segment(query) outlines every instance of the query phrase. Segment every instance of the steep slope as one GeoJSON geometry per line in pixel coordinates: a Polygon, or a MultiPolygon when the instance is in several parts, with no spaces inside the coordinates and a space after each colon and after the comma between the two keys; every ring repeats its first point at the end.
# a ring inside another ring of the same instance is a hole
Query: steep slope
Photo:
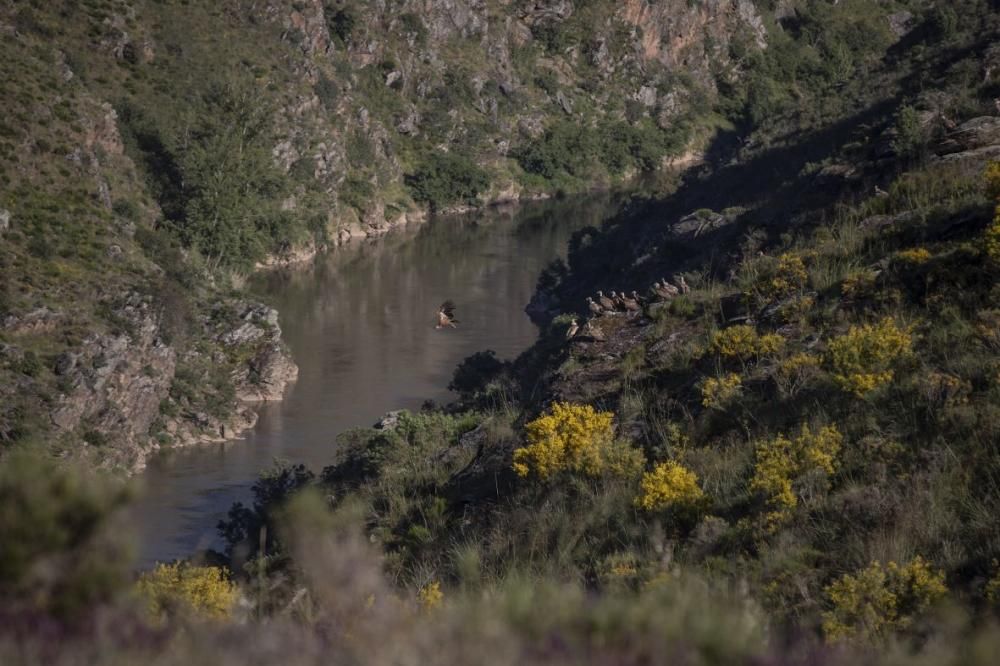
{"type": "MultiPolygon", "coordinates": [[[[227,548],[148,572],[135,586],[117,518],[128,494],[72,467],[13,454],[0,469],[4,557],[0,569],[0,653],[18,662],[256,663],[280,658],[289,663],[457,663],[994,664],[1000,612],[1000,189],[1000,9],[994,1],[767,0],[759,3],[768,49],[731,41],[728,52],[744,76],[719,87],[715,107],[739,127],[715,136],[705,158],[668,196],[638,197],[618,215],[574,238],[568,259],[543,274],[531,310],[547,327],[538,343],[513,364],[480,352],[456,369],[453,385],[463,398],[448,408],[399,413],[339,438],[337,462],[317,475],[298,464],[277,464],[254,485],[252,504],[235,504],[219,527],[227,548]],[[598,289],[641,295],[595,313],[585,299],[598,289]]],[[[2,334],[7,404],[52,407],[56,377],[73,376],[81,343],[60,313],[97,334],[82,343],[88,367],[120,406],[176,363],[164,416],[181,404],[226,405],[230,373],[251,369],[247,357],[275,342],[273,313],[221,296],[234,257],[310,231],[300,214],[313,188],[286,199],[281,169],[261,157],[274,132],[238,102],[254,89],[236,83],[203,91],[190,103],[204,112],[169,129],[169,94],[160,108],[128,106],[127,153],[153,178],[117,187],[150,199],[135,208],[102,204],[102,166],[115,159],[94,148],[87,176],[63,174],[48,159],[15,173],[4,250],[6,327],[2,334]],[[219,156],[234,157],[249,200],[280,209],[246,211],[219,186],[219,156]],[[98,289],[144,284],[156,298],[125,298],[102,310],[90,306],[98,289]],[[127,338],[147,363],[106,362],[127,338]],[[158,328],[181,333],[165,349],[147,323],[159,311],[158,328]],[[163,316],[179,290],[180,320],[163,316]],[[116,231],[115,219],[132,217],[135,231],[116,231]],[[63,193],[58,177],[87,185],[63,193]],[[39,181],[55,201],[33,200],[39,181]],[[198,390],[211,377],[210,401],[198,390]]],[[[599,145],[551,117],[549,129],[518,154],[551,184],[586,181],[567,156],[593,161],[599,145]]],[[[286,23],[276,5],[256,2],[196,12],[187,28],[236,26],[262,38],[286,23]]],[[[412,194],[458,185],[466,202],[488,179],[445,157],[431,172],[411,171],[412,194]]],[[[567,56],[578,37],[551,30],[602,5],[553,4],[532,36],[567,56]]],[[[623,20],[711,16],[714,8],[750,5],[691,1],[660,16],[659,3],[615,5],[623,20]]],[[[480,35],[479,5],[427,3],[448,29],[480,35]]],[[[26,87],[12,116],[44,139],[46,95],[26,87]]],[[[332,32],[346,45],[371,28],[344,5],[331,7],[332,32]]],[[[9,68],[44,78],[54,62],[44,48],[9,68]]],[[[83,147],[101,106],[71,100],[83,147]]],[[[287,24],[322,33],[304,1],[287,24]]],[[[684,57],[643,39],[645,58],[684,57]]],[[[3,141],[43,154],[37,142],[3,141]]],[[[21,442],[21,425],[2,434],[21,442]]]]}
{"type": "MultiPolygon", "coordinates": [[[[984,10],[946,38],[930,28],[888,48],[883,60],[843,90],[839,114],[813,116],[790,107],[757,126],[737,154],[690,175],[669,198],[644,201],[574,240],[567,265],[556,264],[541,281],[533,310],[549,324],[539,344],[510,366],[482,353],[467,360],[454,375],[464,400],[443,413],[404,414],[393,422],[349,433],[340,439],[340,460],[316,478],[303,468],[282,468],[259,480],[253,507],[236,506],[222,526],[230,565],[262,561],[254,535],[281,531],[280,504],[299,489],[317,486],[335,506],[362,505],[369,537],[383,546],[390,576],[414,588],[434,579],[463,588],[469,581],[516,579],[576,580],[600,596],[653,588],[696,577],[745,594],[766,610],[771,626],[835,642],[880,646],[896,641],[916,651],[950,632],[936,614],[948,602],[967,608],[980,623],[996,609],[997,570],[998,446],[997,319],[1000,117],[995,114],[998,15],[984,10]],[[595,316],[584,301],[598,290],[638,291],[644,302],[595,316]],[[678,291],[661,297],[649,287],[666,277],[678,291]],[[782,135],[795,122],[803,131],[782,135]]],[[[277,538],[265,546],[271,557],[283,550],[277,538]]]]}

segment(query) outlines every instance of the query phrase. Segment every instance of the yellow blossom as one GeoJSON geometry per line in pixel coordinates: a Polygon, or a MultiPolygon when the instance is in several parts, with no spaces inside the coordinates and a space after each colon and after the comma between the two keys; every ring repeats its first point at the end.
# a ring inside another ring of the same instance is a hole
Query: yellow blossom
{"type": "Polygon", "coordinates": [[[421,588],[418,593],[418,600],[422,608],[427,611],[434,610],[442,605],[444,597],[439,580],[435,580],[428,583],[421,588]]]}
{"type": "Polygon", "coordinates": [[[702,404],[706,407],[722,410],[729,403],[739,395],[742,387],[742,377],[737,374],[730,374],[720,378],[707,378],[701,386],[702,404]]]}
{"type": "Polygon", "coordinates": [[[994,221],[987,229],[984,236],[984,243],[987,256],[995,262],[1000,263],[1000,162],[994,161],[988,166],[985,176],[987,187],[987,196],[995,201],[996,205],[994,221]]]}
{"type": "Polygon", "coordinates": [[[853,300],[858,300],[870,295],[874,290],[877,274],[873,271],[869,269],[861,269],[861,270],[850,273],[841,284],[841,292],[845,298],[853,300]]]}
{"type": "Polygon", "coordinates": [[[653,470],[643,475],[640,485],[640,493],[635,501],[636,505],[648,511],[658,511],[675,507],[683,509],[696,508],[704,499],[704,493],[698,485],[696,474],[674,461],[666,461],[655,466],[653,470]]]}
{"type": "Polygon", "coordinates": [[[773,299],[790,295],[804,288],[808,279],[808,274],[804,263],[801,257],[797,255],[787,253],[780,256],[775,274],[770,280],[770,291],[773,299]]]}
{"type": "Polygon", "coordinates": [[[549,411],[526,425],[527,445],[514,450],[513,468],[517,474],[523,477],[533,473],[544,480],[559,472],[567,471],[594,477],[606,472],[624,475],[641,467],[644,463],[639,452],[627,444],[615,441],[612,428],[613,414],[609,412],[598,412],[592,406],[567,403],[554,403],[549,411]]]}
{"type": "Polygon", "coordinates": [[[753,327],[746,325],[738,325],[713,333],[709,345],[710,351],[724,357],[745,359],[750,357],[756,353],[757,333],[753,327]]]}
{"type": "Polygon", "coordinates": [[[835,381],[845,390],[861,396],[892,381],[894,377],[892,365],[911,351],[912,339],[909,329],[899,328],[892,318],[887,317],[877,324],[852,327],[847,333],[832,340],[829,344],[827,358],[835,381]]]}
{"type": "Polygon", "coordinates": [[[988,198],[993,200],[1000,204],[1000,161],[992,161],[988,166],[985,173],[984,178],[986,182],[986,194],[988,198]]]}
{"type": "Polygon", "coordinates": [[[885,566],[877,562],[854,574],[845,574],[828,586],[825,591],[831,608],[823,614],[823,629],[828,641],[856,638],[872,641],[889,633],[909,626],[914,618],[945,596],[944,572],[932,570],[929,564],[919,556],[903,566],[891,561],[885,566]]]}
{"type": "Polygon", "coordinates": [[[783,346],[785,341],[783,337],[777,334],[769,334],[761,335],[750,325],[737,325],[713,333],[708,347],[709,351],[725,358],[735,358],[744,362],[753,357],[758,357],[776,354],[783,346]]]}
{"type": "Polygon", "coordinates": [[[918,247],[916,248],[911,248],[897,252],[895,256],[897,260],[907,264],[918,265],[925,263],[930,260],[932,256],[928,249],[918,247]]]}
{"type": "Polygon", "coordinates": [[[773,376],[780,390],[786,395],[794,397],[808,382],[812,377],[816,375],[820,364],[820,358],[806,353],[796,353],[778,363],[773,376]]]}
{"type": "Polygon", "coordinates": [[[808,273],[802,254],[786,253],[775,259],[764,260],[760,274],[748,291],[744,294],[744,298],[755,307],[792,297],[802,292],[808,284],[808,273]]]}
{"type": "Polygon", "coordinates": [[[229,617],[237,599],[237,588],[230,580],[226,569],[218,567],[201,567],[178,562],[171,564],[158,564],[153,570],[142,574],[137,583],[137,592],[145,601],[152,615],[161,619],[173,611],[191,612],[213,619],[225,619],[229,617]]]}
{"type": "Polygon", "coordinates": [[[782,435],[758,443],[756,447],[756,459],[753,476],[750,482],[750,491],[759,492],[766,496],[772,511],[766,515],[766,522],[773,526],[783,521],[798,504],[798,499],[793,486],[795,480],[811,472],[818,472],[824,475],[832,475],[836,467],[836,457],[842,447],[843,437],[835,426],[826,426],[814,432],[804,424],[798,436],[792,439],[782,435]]]}

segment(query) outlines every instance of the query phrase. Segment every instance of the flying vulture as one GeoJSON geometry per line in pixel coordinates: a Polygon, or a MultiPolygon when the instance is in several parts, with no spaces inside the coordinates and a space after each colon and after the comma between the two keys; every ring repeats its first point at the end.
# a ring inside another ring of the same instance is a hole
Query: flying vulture
{"type": "Polygon", "coordinates": [[[446,327],[457,328],[458,321],[455,317],[455,304],[450,300],[446,300],[440,307],[437,314],[437,322],[436,329],[441,329],[446,327]]]}

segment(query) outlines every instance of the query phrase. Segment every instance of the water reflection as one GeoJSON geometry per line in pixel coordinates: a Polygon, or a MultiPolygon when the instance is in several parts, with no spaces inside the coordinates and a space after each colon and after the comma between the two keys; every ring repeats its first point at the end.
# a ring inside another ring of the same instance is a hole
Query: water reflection
{"type": "Polygon", "coordinates": [[[278,308],[285,337],[300,368],[299,379],[282,402],[264,407],[257,428],[242,441],[168,452],[154,459],[142,477],[147,491],[136,509],[143,564],[183,556],[198,548],[216,545],[215,525],[234,501],[247,499],[253,479],[277,457],[304,462],[317,471],[331,460],[337,434],[351,427],[370,425],[389,409],[417,408],[426,400],[448,401],[447,385],[456,364],[473,352],[493,348],[502,359],[516,356],[533,342],[538,332],[523,311],[542,269],[565,251],[570,234],[585,225],[597,225],[614,207],[611,197],[602,196],[490,210],[470,216],[436,219],[418,227],[402,229],[375,241],[357,242],[337,250],[311,267],[263,275],[252,288],[259,297],[278,308]],[[459,329],[434,330],[436,308],[447,298],[456,302],[459,329]]]}

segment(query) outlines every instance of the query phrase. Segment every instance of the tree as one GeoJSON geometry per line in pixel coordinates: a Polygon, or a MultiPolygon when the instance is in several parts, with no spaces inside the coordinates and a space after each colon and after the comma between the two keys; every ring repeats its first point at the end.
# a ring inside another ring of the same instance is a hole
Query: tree
{"type": "Polygon", "coordinates": [[[466,398],[470,398],[480,391],[484,390],[489,383],[498,377],[506,365],[496,357],[496,353],[492,350],[485,351],[477,352],[463,360],[456,368],[448,388],[466,398]]]}
{"type": "Polygon", "coordinates": [[[179,219],[168,219],[167,224],[187,246],[194,247],[215,261],[215,265],[248,267],[280,242],[287,241],[292,224],[289,215],[278,208],[288,189],[287,179],[274,162],[272,156],[271,108],[261,102],[259,92],[248,82],[233,81],[211,84],[196,97],[187,116],[186,129],[173,141],[172,152],[176,155],[183,182],[183,216],[179,219]]]}
{"type": "Polygon", "coordinates": [[[413,173],[406,176],[405,181],[415,200],[424,202],[436,209],[445,205],[459,202],[474,203],[478,195],[489,186],[488,174],[470,159],[450,153],[435,152],[427,156],[419,165],[413,173]]]}
{"type": "Polygon", "coordinates": [[[897,114],[895,125],[895,136],[892,142],[892,148],[899,156],[905,159],[912,159],[920,157],[924,151],[927,141],[927,134],[921,122],[919,114],[915,108],[909,105],[904,105],[897,114]]]}
{"type": "Polygon", "coordinates": [[[226,549],[227,555],[233,560],[247,561],[259,553],[259,540],[262,528],[267,528],[265,547],[270,555],[280,549],[273,520],[273,512],[284,504],[293,494],[313,481],[315,475],[302,464],[294,465],[279,462],[269,471],[263,474],[252,488],[254,499],[252,507],[247,507],[241,502],[235,503],[230,509],[225,520],[218,522],[218,531],[227,544],[226,549]]]}

